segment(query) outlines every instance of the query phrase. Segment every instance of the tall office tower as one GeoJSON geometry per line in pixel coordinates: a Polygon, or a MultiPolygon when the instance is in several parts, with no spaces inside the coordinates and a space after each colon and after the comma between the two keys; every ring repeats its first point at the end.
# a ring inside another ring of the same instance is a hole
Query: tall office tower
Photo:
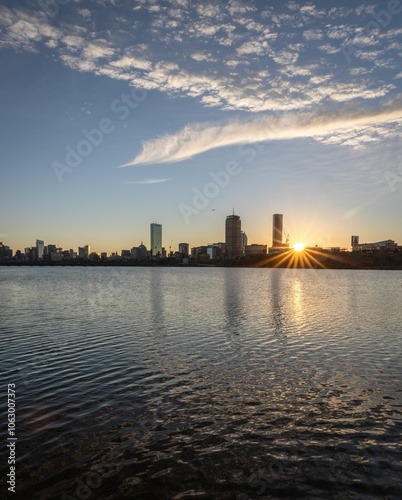
{"type": "Polygon", "coordinates": [[[278,246],[282,246],[283,222],[283,215],[281,214],[274,214],[273,217],[273,226],[272,241],[272,245],[273,247],[278,246]]]}
{"type": "Polygon", "coordinates": [[[88,258],[91,253],[90,245],[85,245],[84,250],[85,254],[85,258],[86,257],[88,258]]]}
{"type": "Polygon", "coordinates": [[[162,225],[160,224],[155,223],[151,223],[150,228],[150,235],[151,253],[152,257],[159,256],[157,255],[162,256],[162,225]]]}
{"type": "Polygon", "coordinates": [[[225,234],[226,254],[228,258],[232,258],[241,257],[242,253],[242,246],[241,225],[241,221],[239,216],[233,214],[226,217],[226,221],[225,228],[225,234]]]}
{"type": "Polygon", "coordinates": [[[38,260],[43,258],[44,248],[44,241],[40,240],[36,240],[36,257],[38,260]]]}

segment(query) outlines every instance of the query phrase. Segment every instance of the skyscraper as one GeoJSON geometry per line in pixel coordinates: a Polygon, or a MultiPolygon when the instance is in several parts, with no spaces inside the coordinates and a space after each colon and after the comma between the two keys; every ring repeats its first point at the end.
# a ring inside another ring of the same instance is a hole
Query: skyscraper
{"type": "Polygon", "coordinates": [[[228,258],[234,258],[241,257],[242,253],[242,246],[241,225],[241,221],[239,216],[233,214],[226,217],[225,234],[226,254],[228,258]]]}
{"type": "Polygon", "coordinates": [[[274,214],[273,217],[273,226],[272,241],[272,245],[273,247],[277,246],[281,247],[283,243],[282,244],[283,226],[283,215],[281,214],[274,214]]]}
{"type": "Polygon", "coordinates": [[[155,223],[151,223],[150,228],[150,233],[151,253],[152,257],[159,256],[157,255],[162,256],[162,225],[160,224],[155,223]]]}
{"type": "Polygon", "coordinates": [[[43,258],[44,248],[44,241],[40,240],[36,240],[36,257],[38,260],[43,258]]]}

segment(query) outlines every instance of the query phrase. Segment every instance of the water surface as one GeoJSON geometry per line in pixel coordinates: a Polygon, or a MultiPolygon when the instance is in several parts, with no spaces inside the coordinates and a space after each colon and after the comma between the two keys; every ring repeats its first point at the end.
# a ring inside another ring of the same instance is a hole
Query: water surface
{"type": "Polygon", "coordinates": [[[0,268],[1,334],[0,353],[4,384],[17,384],[17,489],[21,498],[135,498],[146,499],[229,498],[402,498],[402,357],[402,271],[373,271],[201,268],[32,268],[0,268]]]}

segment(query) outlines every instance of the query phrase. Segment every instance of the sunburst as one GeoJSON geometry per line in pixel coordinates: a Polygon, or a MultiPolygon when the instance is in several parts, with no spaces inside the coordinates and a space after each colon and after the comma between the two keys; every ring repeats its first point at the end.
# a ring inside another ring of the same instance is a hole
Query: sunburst
{"type": "Polygon", "coordinates": [[[302,252],[304,250],[305,246],[302,242],[298,242],[293,246],[295,247],[293,247],[296,252],[302,252]]]}

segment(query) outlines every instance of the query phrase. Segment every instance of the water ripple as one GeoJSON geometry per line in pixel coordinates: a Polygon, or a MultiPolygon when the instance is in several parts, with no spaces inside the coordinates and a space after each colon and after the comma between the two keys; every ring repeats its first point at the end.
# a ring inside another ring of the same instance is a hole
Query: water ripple
{"type": "Polygon", "coordinates": [[[20,498],[52,499],[69,495],[73,498],[207,498],[367,498],[402,498],[402,389],[402,328],[400,272],[243,269],[87,268],[0,269],[2,312],[0,355],[5,383],[17,384],[18,480],[20,498]]]}

